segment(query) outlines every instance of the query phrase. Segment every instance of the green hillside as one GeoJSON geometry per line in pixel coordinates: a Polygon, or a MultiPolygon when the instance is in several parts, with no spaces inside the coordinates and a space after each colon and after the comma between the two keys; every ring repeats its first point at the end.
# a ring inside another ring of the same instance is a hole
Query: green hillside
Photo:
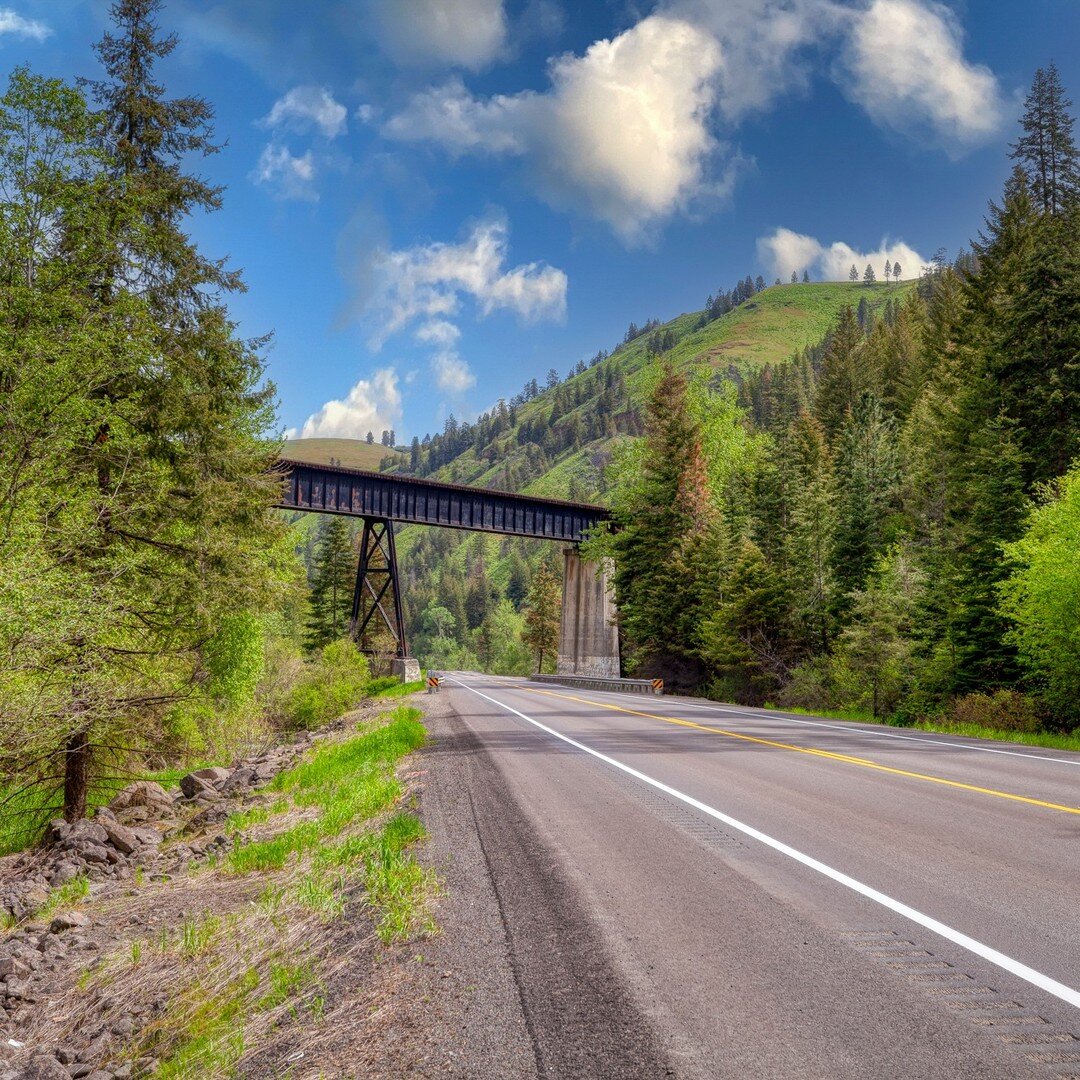
{"type": "MultiPolygon", "coordinates": [[[[707,360],[715,369],[731,365],[777,363],[790,359],[796,351],[818,343],[826,335],[844,305],[857,306],[864,297],[873,310],[879,308],[888,300],[907,294],[915,283],[868,285],[846,282],[780,285],[764,290],[726,315],[685,336],[669,354],[675,363],[707,360]]],[[[666,325],[679,329],[694,324],[701,313],[681,317],[666,325]]]]}
{"type": "Polygon", "coordinates": [[[362,440],[335,438],[309,438],[287,440],[282,451],[282,456],[289,459],[314,464],[329,464],[332,459],[337,463],[346,467],[373,470],[378,470],[384,458],[391,456],[400,456],[400,452],[377,443],[369,444],[362,440]]]}
{"type": "MultiPolygon", "coordinates": [[[[438,479],[524,492],[548,497],[603,499],[600,471],[617,439],[634,431],[633,420],[643,399],[643,374],[649,363],[651,332],[615,349],[605,360],[514,408],[510,424],[496,424],[491,439],[485,442],[480,431],[452,459],[421,471],[438,479]],[[522,431],[532,425],[535,430],[550,425],[556,437],[550,449],[522,431]],[[611,378],[619,388],[614,400],[599,390],[600,377],[611,378]],[[552,421],[561,395],[573,403],[552,421]],[[573,438],[578,425],[597,434],[592,438],[573,438]]],[[[676,367],[694,371],[706,364],[717,372],[746,372],[790,360],[797,352],[822,342],[844,306],[857,306],[863,298],[874,312],[891,300],[902,299],[916,283],[866,285],[845,282],[782,285],[765,289],[723,316],[701,326],[702,311],[682,314],[655,329],[658,334],[673,333],[676,343],[662,355],[676,367]]]]}

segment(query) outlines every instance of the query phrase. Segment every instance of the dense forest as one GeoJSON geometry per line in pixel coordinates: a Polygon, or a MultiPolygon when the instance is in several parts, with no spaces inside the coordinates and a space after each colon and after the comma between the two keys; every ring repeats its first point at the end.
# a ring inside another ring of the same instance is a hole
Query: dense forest
{"type": "Polygon", "coordinates": [[[855,708],[909,720],[946,711],[957,721],[1032,730],[1042,726],[1067,730],[1080,721],[1080,460],[1080,174],[1069,104],[1053,66],[1036,75],[1012,155],[1014,169],[969,252],[949,266],[939,258],[904,302],[890,304],[879,319],[847,308],[821,348],[731,385],[657,366],[646,410],[646,435],[618,449],[607,475],[619,532],[593,541],[594,552],[614,555],[626,661],[634,671],[674,674],[683,685],[729,699],[836,709],[855,708]]]}
{"type": "MultiPolygon", "coordinates": [[[[1012,153],[1014,169],[970,248],[949,261],[940,253],[913,286],[882,285],[873,267],[852,274],[853,297],[822,341],[798,350],[788,362],[729,366],[669,362],[680,324],[688,332],[754,301],[764,283],[746,279],[733,290],[712,296],[703,313],[666,330],[652,319],[560,382],[557,372],[470,426],[450,420],[443,434],[413,442],[413,469],[450,479],[490,458],[485,484],[534,490],[584,446],[559,494],[609,503],[620,531],[592,541],[592,554],[614,556],[625,666],[633,674],[659,673],[686,689],[744,702],[861,711],[903,722],[946,713],[959,724],[1069,730],[1079,721],[1080,660],[1079,470],[1070,471],[1080,452],[1080,185],[1070,103],[1052,66],[1037,73],[1012,153]],[[619,352],[636,340],[646,342],[647,363],[630,371],[619,352]],[[519,412],[533,400],[544,406],[522,423],[519,412]]],[[[427,533],[405,539],[410,621],[417,650],[437,663],[486,666],[495,671],[526,670],[516,645],[532,576],[540,564],[554,569],[557,553],[516,541],[427,533]]]]}
{"type": "MultiPolygon", "coordinates": [[[[1080,720],[1080,465],[1080,178],[1069,103],[1053,66],[1037,74],[1013,151],[1015,168],[968,254],[934,261],[917,283],[901,282],[898,267],[869,268],[846,283],[772,285],[748,277],[666,324],[651,317],[561,377],[554,369],[472,423],[449,418],[443,431],[387,458],[385,468],[611,505],[620,529],[590,540],[591,555],[613,557],[627,672],[662,674],[681,688],[747,702],[870,712],[901,721],[946,713],[961,721],[1030,730],[1073,728],[1080,720]],[[735,361],[725,349],[756,318],[764,320],[766,351],[735,361]],[[810,341],[779,333],[796,297],[810,341]]],[[[269,725],[317,726],[367,683],[366,666],[346,641],[356,537],[342,522],[288,521],[274,507],[274,388],[265,380],[261,341],[239,337],[227,303],[244,283],[225,262],[201,253],[185,229],[190,215],[219,209],[223,193],[184,167],[214,150],[211,107],[199,98],[168,98],[153,69],[177,44],[153,24],[159,0],[121,0],[97,49],[103,78],[79,87],[16,69],[0,102],[0,561],[0,799],[6,819],[61,810],[74,820],[133,772],[181,761],[222,759],[266,736],[269,725]]],[[[551,544],[410,528],[398,536],[412,651],[430,665],[519,673],[554,663],[561,553],[551,544]]]]}

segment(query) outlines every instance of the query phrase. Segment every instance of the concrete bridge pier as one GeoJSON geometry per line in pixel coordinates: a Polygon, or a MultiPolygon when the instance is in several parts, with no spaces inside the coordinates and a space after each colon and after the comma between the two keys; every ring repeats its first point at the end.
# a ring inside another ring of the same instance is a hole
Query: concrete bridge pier
{"type": "Polygon", "coordinates": [[[580,555],[576,547],[569,547],[564,550],[564,582],[557,667],[558,675],[580,675],[604,678],[619,678],[621,674],[614,591],[610,581],[610,566],[603,563],[587,562],[580,555]]]}

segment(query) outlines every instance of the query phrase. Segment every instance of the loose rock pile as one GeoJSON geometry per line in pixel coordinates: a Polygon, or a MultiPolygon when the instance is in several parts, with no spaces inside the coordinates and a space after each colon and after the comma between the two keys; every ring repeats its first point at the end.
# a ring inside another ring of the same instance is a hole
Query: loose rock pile
{"type": "Polygon", "coordinates": [[[39,848],[0,860],[0,914],[19,923],[15,930],[0,938],[0,1080],[117,1080],[148,1075],[157,1068],[150,1058],[105,1068],[109,1049],[136,1033],[154,1012],[166,1008],[166,1000],[155,1002],[146,1016],[130,1014],[82,1033],[79,1044],[40,1049],[31,1056],[18,1035],[59,982],[67,983],[98,954],[116,942],[106,928],[94,927],[89,916],[80,910],[59,910],[45,919],[40,913],[53,902],[52,890],[85,876],[91,900],[119,895],[123,883],[140,871],[151,880],[166,880],[201,859],[228,850],[233,842],[224,834],[211,835],[245,797],[266,784],[308,749],[312,737],[306,732],[295,742],[242,761],[230,769],[214,767],[197,770],[183,777],[173,794],[154,781],[133,782],[91,818],[70,824],[60,819],[50,823],[39,848]]]}

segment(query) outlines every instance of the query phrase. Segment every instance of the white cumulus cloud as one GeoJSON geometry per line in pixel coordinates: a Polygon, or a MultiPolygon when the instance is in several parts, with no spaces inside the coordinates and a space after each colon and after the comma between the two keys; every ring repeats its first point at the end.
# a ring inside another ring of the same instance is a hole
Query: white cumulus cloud
{"type": "Polygon", "coordinates": [[[286,147],[276,143],[271,143],[264,147],[257,166],[249,176],[254,183],[270,187],[277,198],[307,201],[318,201],[318,195],[313,186],[316,173],[313,157],[310,151],[299,157],[293,156],[286,147]]]}
{"type": "Polygon", "coordinates": [[[299,86],[290,90],[275,102],[269,114],[260,122],[262,126],[274,128],[283,127],[297,131],[306,131],[315,126],[326,139],[333,139],[345,133],[347,111],[326,88],[315,86],[299,86]]]}
{"type": "Polygon", "coordinates": [[[961,30],[950,10],[930,0],[874,0],[855,17],[845,59],[855,80],[848,93],[878,123],[905,133],[916,133],[927,126],[947,150],[982,142],[999,131],[1006,113],[996,76],[986,67],[968,62],[963,55],[961,30]]]}
{"type": "Polygon", "coordinates": [[[885,261],[900,265],[902,280],[917,278],[929,261],[904,242],[883,240],[877,249],[868,251],[859,250],[844,242],[837,241],[827,245],[813,237],[795,232],[786,228],[778,228],[770,236],[759,238],[757,245],[759,261],[769,269],[770,274],[786,282],[793,271],[801,277],[803,271],[807,270],[817,279],[836,281],[848,280],[851,266],[855,264],[860,280],[867,264],[872,265],[879,280],[883,279],[885,261]]]}
{"type": "Polygon", "coordinates": [[[12,9],[6,8],[0,8],[0,35],[11,34],[20,38],[41,41],[51,35],[52,29],[40,21],[25,18],[12,9]]]}
{"type": "Polygon", "coordinates": [[[787,96],[807,89],[815,72],[836,79],[849,97],[878,124],[957,153],[998,130],[1003,113],[1002,94],[994,73],[964,57],[961,30],[952,14],[935,0],[665,0],[657,10],[614,38],[596,41],[580,55],[566,54],[550,60],[548,88],[485,96],[474,94],[458,76],[418,92],[382,125],[383,134],[392,139],[434,143],[454,154],[488,154],[521,159],[526,180],[549,203],[583,211],[607,223],[629,244],[649,235],[657,224],[702,196],[726,196],[745,161],[728,144],[747,117],[777,107],[787,96]]]}
{"type": "Polygon", "coordinates": [[[460,67],[480,71],[506,52],[508,26],[503,0],[373,0],[364,10],[364,17],[373,17],[373,28],[380,45],[391,58],[403,65],[460,67]]]}
{"type": "Polygon", "coordinates": [[[477,224],[461,243],[437,242],[394,251],[377,252],[373,262],[375,286],[367,306],[376,324],[375,345],[415,320],[429,320],[456,315],[462,295],[472,298],[482,316],[499,309],[511,310],[527,321],[545,318],[561,319],[565,313],[567,278],[563,271],[546,264],[534,262],[507,269],[508,230],[504,221],[492,219],[477,224]]]}
{"type": "Polygon", "coordinates": [[[452,352],[445,351],[434,354],[431,364],[438,388],[445,393],[459,395],[476,384],[476,378],[468,363],[452,352]]]}
{"type": "MultiPolygon", "coordinates": [[[[394,368],[386,367],[375,371],[370,378],[361,378],[352,387],[344,399],[328,401],[315,413],[308,417],[299,432],[299,437],[306,438],[324,437],[363,439],[369,430],[378,438],[383,430],[399,429],[402,418],[402,400],[398,385],[398,377],[394,368]]],[[[288,437],[298,437],[294,430],[287,433],[288,437]]]]}
{"type": "Polygon", "coordinates": [[[717,41],[688,21],[654,14],[612,39],[594,42],[582,56],[564,55],[550,63],[550,90],[477,98],[458,79],[421,93],[383,127],[392,138],[438,142],[453,153],[478,152],[518,155],[527,158],[527,171],[545,198],[556,204],[580,207],[611,225],[625,240],[635,240],[650,226],[706,190],[706,161],[718,147],[706,124],[715,96],[713,81],[722,61],[717,41]]]}

